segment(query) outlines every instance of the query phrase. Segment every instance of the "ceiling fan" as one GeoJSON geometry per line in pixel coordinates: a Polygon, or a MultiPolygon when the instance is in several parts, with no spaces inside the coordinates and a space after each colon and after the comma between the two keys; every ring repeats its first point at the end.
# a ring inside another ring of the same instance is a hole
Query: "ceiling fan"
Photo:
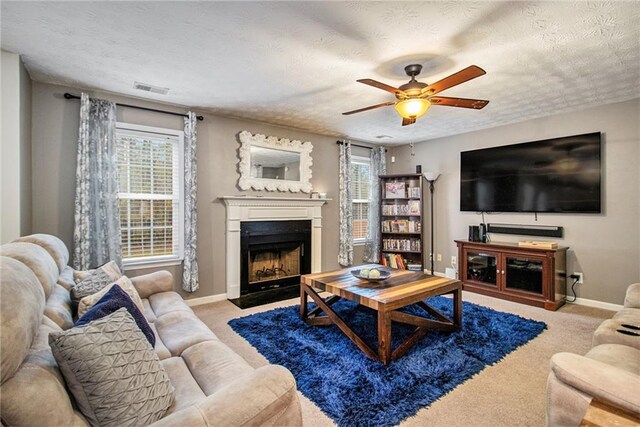
{"type": "Polygon", "coordinates": [[[356,81],[393,93],[398,101],[391,101],[343,113],[344,116],[386,106],[395,105],[395,110],[403,117],[402,126],[410,125],[416,122],[416,119],[424,115],[431,105],[437,105],[477,109],[483,109],[490,101],[484,100],[433,96],[442,91],[480,76],[487,74],[482,68],[472,65],[437,82],[429,85],[425,83],[418,82],[415,78],[421,72],[422,64],[411,64],[404,68],[407,75],[411,77],[409,82],[396,88],[372,79],[361,79],[356,81]]]}

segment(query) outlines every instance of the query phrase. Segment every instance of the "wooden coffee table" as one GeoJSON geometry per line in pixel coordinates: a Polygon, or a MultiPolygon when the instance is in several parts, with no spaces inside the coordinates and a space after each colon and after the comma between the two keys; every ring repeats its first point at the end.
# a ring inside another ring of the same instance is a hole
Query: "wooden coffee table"
{"type": "MultiPolygon", "coordinates": [[[[422,273],[405,270],[392,270],[392,276],[383,282],[374,283],[355,278],[350,272],[353,267],[335,271],[303,275],[300,289],[301,295],[300,314],[302,319],[311,325],[325,325],[334,324],[362,350],[368,357],[386,364],[402,356],[430,330],[455,331],[460,329],[462,320],[461,282],[453,279],[437,277],[422,273]],[[377,311],[378,337],[378,352],[371,349],[344,321],[330,306],[342,298],[347,299],[377,311]],[[392,352],[391,345],[391,321],[416,326],[414,332],[392,352]],[[431,297],[453,293],[453,319],[448,318],[437,310],[423,301],[431,297]],[[427,313],[433,316],[436,320],[400,312],[399,309],[414,304],[420,307],[427,313]],[[333,294],[324,300],[313,288],[333,294]],[[308,296],[318,305],[309,311],[308,296]]],[[[375,264],[356,268],[364,268],[381,267],[375,264]]]]}

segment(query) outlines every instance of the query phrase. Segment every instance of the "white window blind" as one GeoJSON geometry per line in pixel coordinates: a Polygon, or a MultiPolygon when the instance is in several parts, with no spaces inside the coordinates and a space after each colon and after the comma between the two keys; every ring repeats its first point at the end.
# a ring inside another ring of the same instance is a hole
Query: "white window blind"
{"type": "Polygon", "coordinates": [[[125,264],[132,264],[159,261],[179,260],[183,258],[183,132],[179,131],[118,123],[116,132],[119,193],[122,253],[125,264]]]}
{"type": "Polygon", "coordinates": [[[353,213],[353,239],[355,243],[361,243],[365,241],[367,236],[368,222],[369,196],[369,170],[370,162],[368,158],[362,157],[357,157],[353,156],[351,166],[351,186],[353,213]]]}

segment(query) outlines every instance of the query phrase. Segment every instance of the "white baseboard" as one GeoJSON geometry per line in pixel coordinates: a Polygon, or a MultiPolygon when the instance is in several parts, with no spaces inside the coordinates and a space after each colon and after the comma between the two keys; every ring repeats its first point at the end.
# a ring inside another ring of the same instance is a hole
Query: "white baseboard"
{"type": "Polygon", "coordinates": [[[582,298],[576,298],[576,300],[571,302],[570,303],[592,307],[599,308],[612,311],[619,311],[623,309],[623,305],[617,304],[582,298]]]}
{"type": "Polygon", "coordinates": [[[184,300],[188,306],[192,307],[225,300],[227,299],[227,293],[222,293],[224,294],[220,294],[184,300]]]}

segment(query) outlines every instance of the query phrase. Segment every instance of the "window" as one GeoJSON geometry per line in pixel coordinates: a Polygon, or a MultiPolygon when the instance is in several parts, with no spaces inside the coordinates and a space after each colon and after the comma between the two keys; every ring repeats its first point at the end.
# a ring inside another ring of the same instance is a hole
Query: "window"
{"type": "Polygon", "coordinates": [[[368,225],[369,195],[369,170],[370,162],[369,158],[352,156],[351,169],[351,187],[353,211],[353,239],[354,243],[363,243],[366,241],[368,225]]]}
{"type": "Polygon", "coordinates": [[[183,132],[169,129],[153,128],[122,123],[118,123],[116,131],[116,150],[118,170],[118,194],[119,202],[123,261],[124,265],[159,264],[178,263],[183,257],[183,132]]]}

